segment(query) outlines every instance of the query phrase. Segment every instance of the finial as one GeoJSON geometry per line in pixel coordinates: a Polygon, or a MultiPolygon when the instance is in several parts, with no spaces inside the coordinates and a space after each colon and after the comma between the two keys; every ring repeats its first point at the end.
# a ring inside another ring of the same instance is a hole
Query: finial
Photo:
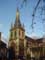
{"type": "Polygon", "coordinates": [[[19,8],[17,6],[17,12],[19,12],[19,8]]]}
{"type": "Polygon", "coordinates": [[[23,29],[24,27],[24,22],[23,24],[23,29]]]}
{"type": "Polygon", "coordinates": [[[23,28],[25,31],[25,27],[23,22],[23,28]]]}
{"type": "Polygon", "coordinates": [[[13,27],[13,23],[11,23],[11,30],[13,27]]]}
{"type": "Polygon", "coordinates": [[[17,8],[16,15],[16,19],[18,20],[20,15],[19,12],[19,8],[17,8]]]}

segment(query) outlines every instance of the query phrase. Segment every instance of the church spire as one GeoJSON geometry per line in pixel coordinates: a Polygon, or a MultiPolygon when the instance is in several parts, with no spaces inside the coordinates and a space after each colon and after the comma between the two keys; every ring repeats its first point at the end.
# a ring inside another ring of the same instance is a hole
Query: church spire
{"type": "Polygon", "coordinates": [[[20,16],[19,9],[17,7],[16,16],[16,21],[15,19],[14,27],[21,27],[20,16]]]}
{"type": "Polygon", "coordinates": [[[20,17],[19,10],[17,7],[16,16],[16,20],[19,20],[20,17]]]}

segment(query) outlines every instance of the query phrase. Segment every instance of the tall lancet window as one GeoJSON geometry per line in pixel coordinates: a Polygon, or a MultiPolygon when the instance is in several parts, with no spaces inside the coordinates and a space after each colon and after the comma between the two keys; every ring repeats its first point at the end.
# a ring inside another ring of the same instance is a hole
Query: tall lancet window
{"type": "Polygon", "coordinates": [[[13,36],[13,32],[11,32],[11,39],[13,36]]]}
{"type": "Polygon", "coordinates": [[[19,31],[19,37],[20,35],[20,29],[19,31]]]}
{"type": "Polygon", "coordinates": [[[22,37],[24,37],[24,32],[22,30],[22,37]]]}
{"type": "Polygon", "coordinates": [[[15,30],[15,37],[16,39],[16,34],[17,34],[15,30]]]}

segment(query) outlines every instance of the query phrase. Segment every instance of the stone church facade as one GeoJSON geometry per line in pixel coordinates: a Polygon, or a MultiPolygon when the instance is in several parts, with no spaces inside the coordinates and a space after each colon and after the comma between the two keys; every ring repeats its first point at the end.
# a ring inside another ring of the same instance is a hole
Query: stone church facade
{"type": "Polygon", "coordinates": [[[16,19],[13,26],[13,24],[11,24],[10,35],[9,44],[8,44],[10,48],[11,46],[14,47],[15,53],[15,54],[18,58],[18,56],[25,58],[29,55],[29,56],[34,58],[35,56],[37,60],[39,57],[45,56],[45,42],[42,41],[45,40],[44,38],[36,39],[36,40],[31,38],[31,37],[26,36],[25,34],[25,30],[24,25],[21,24],[20,19],[20,14],[18,9],[17,8],[16,15],[16,19]],[[43,50],[44,48],[44,52],[43,50]],[[44,45],[44,46],[43,47],[43,45],[44,45]]]}
{"type": "MultiPolygon", "coordinates": [[[[40,60],[42,59],[42,56],[44,59],[45,60],[45,38],[39,38],[39,39],[36,39],[37,40],[34,39],[25,35],[25,28],[24,28],[24,25],[22,25],[20,20],[20,13],[19,13],[19,9],[17,8],[17,11],[16,11],[16,18],[14,24],[11,24],[11,29],[10,30],[9,42],[8,42],[7,55],[6,55],[8,57],[11,56],[12,58],[15,58],[11,60],[21,59],[20,60],[31,60],[31,59],[36,60],[36,59],[39,60],[39,58],[40,58],[40,60]],[[10,55],[8,53],[10,53],[10,55]],[[10,52],[11,52],[11,53],[10,52]],[[12,54],[11,54],[12,53],[12,54]],[[14,54],[13,53],[14,53],[14,54]],[[13,57],[12,56],[13,56],[13,57]],[[40,58],[41,57],[41,58],[40,58]]],[[[9,60],[9,59],[8,60],[9,60]]]]}
{"type": "Polygon", "coordinates": [[[20,56],[18,55],[23,56],[26,54],[25,48],[26,46],[25,33],[24,25],[21,24],[20,19],[20,14],[18,8],[16,14],[16,19],[14,25],[11,24],[10,35],[8,46],[11,47],[11,46],[14,47],[16,57],[17,56],[20,56]]]}

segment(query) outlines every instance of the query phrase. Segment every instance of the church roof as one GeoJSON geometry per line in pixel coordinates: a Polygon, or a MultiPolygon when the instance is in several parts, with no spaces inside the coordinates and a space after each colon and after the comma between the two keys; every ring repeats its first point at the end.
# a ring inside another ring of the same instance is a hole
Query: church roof
{"type": "Polygon", "coordinates": [[[30,37],[26,36],[25,35],[26,40],[31,42],[35,42],[35,40],[30,37]]]}
{"type": "Polygon", "coordinates": [[[2,41],[2,33],[0,31],[0,48],[6,48],[6,43],[2,41]]]}
{"type": "Polygon", "coordinates": [[[42,43],[43,42],[43,38],[40,38],[35,41],[38,43],[42,43]]]}
{"type": "Polygon", "coordinates": [[[35,43],[42,43],[43,39],[43,38],[36,39],[36,40],[30,37],[26,36],[25,37],[27,40],[28,41],[35,43]]]}

